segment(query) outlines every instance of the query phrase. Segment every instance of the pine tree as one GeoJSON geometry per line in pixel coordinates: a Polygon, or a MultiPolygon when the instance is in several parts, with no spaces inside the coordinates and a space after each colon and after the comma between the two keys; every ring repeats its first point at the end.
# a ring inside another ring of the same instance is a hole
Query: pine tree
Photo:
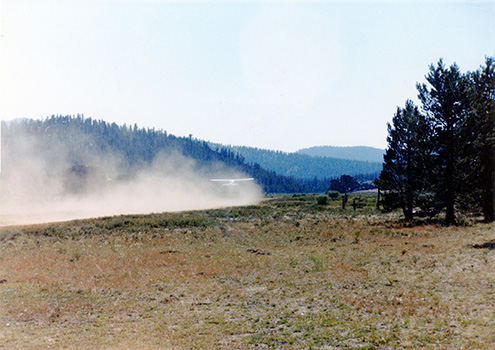
{"type": "Polygon", "coordinates": [[[461,73],[457,65],[453,64],[450,68],[446,68],[441,59],[436,66],[432,65],[426,79],[430,85],[417,84],[418,96],[422,103],[422,107],[434,129],[433,142],[436,154],[433,170],[435,180],[433,189],[435,193],[437,202],[447,211],[445,221],[447,225],[455,223],[455,204],[461,193],[463,183],[461,174],[467,170],[462,168],[461,162],[464,144],[462,130],[469,112],[469,97],[468,92],[469,82],[466,76],[461,73]]]}
{"type": "Polygon", "coordinates": [[[407,100],[404,108],[399,107],[392,121],[392,125],[388,124],[388,135],[387,139],[388,145],[384,158],[383,169],[377,183],[384,196],[383,203],[386,209],[402,208],[406,220],[413,220],[413,210],[417,203],[419,196],[428,186],[428,170],[430,166],[432,150],[431,137],[432,132],[429,122],[419,111],[412,101],[407,100]]]}
{"type": "Polygon", "coordinates": [[[470,171],[465,183],[470,187],[469,196],[471,202],[478,201],[484,216],[485,221],[490,222],[495,221],[495,195],[494,191],[495,181],[495,58],[486,58],[485,65],[476,71],[468,75],[472,85],[470,93],[471,107],[470,115],[465,126],[463,137],[468,144],[464,151],[463,162],[470,171]]]}

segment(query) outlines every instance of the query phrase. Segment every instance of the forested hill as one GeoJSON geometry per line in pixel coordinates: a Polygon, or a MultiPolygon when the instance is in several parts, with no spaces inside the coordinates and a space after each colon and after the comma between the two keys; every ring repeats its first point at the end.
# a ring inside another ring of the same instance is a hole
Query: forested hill
{"type": "Polygon", "coordinates": [[[99,120],[95,120],[79,115],[77,116],[52,116],[43,120],[22,119],[7,123],[2,122],[2,175],[12,169],[15,162],[22,162],[27,152],[40,161],[48,162],[52,170],[56,171],[62,157],[68,165],[93,164],[101,160],[103,155],[112,154],[117,166],[122,173],[129,173],[142,167],[151,165],[157,155],[168,156],[178,153],[194,161],[195,166],[206,172],[205,176],[215,175],[210,171],[220,164],[255,178],[267,193],[326,192],[330,186],[330,179],[300,179],[289,176],[283,176],[256,163],[245,161],[244,157],[234,150],[225,148],[213,149],[206,142],[186,137],[177,137],[161,130],[139,128],[135,126],[119,125],[99,120]]]}
{"type": "Polygon", "coordinates": [[[365,161],[382,163],[385,150],[377,148],[365,146],[340,147],[334,146],[316,146],[314,147],[306,148],[298,150],[297,153],[309,155],[315,157],[326,157],[343,159],[365,161]]]}
{"type": "Polygon", "coordinates": [[[317,157],[299,153],[291,153],[241,146],[224,146],[216,144],[211,144],[213,148],[221,149],[222,147],[240,154],[249,163],[255,163],[266,169],[270,170],[282,175],[305,179],[312,179],[335,178],[345,174],[355,176],[368,180],[372,180],[377,177],[381,169],[382,164],[379,162],[372,162],[324,157],[317,157]]]}

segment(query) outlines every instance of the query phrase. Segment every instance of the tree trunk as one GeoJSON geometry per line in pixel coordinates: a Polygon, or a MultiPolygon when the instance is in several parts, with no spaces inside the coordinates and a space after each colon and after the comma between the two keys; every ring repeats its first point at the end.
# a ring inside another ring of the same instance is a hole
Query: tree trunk
{"type": "Polygon", "coordinates": [[[482,208],[485,222],[491,222],[495,221],[495,147],[492,147],[491,152],[491,163],[489,169],[489,180],[487,181],[488,187],[483,193],[484,197],[482,199],[482,208]]]}
{"type": "Polygon", "coordinates": [[[453,180],[453,170],[451,165],[447,164],[446,185],[445,201],[446,209],[446,225],[449,226],[455,223],[455,196],[453,180]]]}
{"type": "Polygon", "coordinates": [[[403,209],[405,220],[409,222],[412,221],[413,217],[413,213],[412,208],[406,205],[403,209]]]}
{"type": "MultiPolygon", "coordinates": [[[[486,207],[483,207],[484,213],[484,218],[486,222],[491,222],[495,221],[495,145],[492,137],[491,142],[492,145],[490,149],[490,161],[491,159],[489,170],[491,178],[489,180],[489,190],[487,194],[486,203],[486,207]]],[[[495,130],[495,113],[492,113],[492,130],[495,130]]]]}
{"type": "Polygon", "coordinates": [[[404,211],[404,214],[406,221],[412,221],[413,217],[413,199],[411,194],[409,194],[407,199],[406,200],[404,211]]]}
{"type": "Polygon", "coordinates": [[[381,194],[379,186],[378,188],[377,194],[376,209],[379,210],[380,210],[380,206],[381,194]]]}
{"type": "Polygon", "coordinates": [[[455,197],[454,170],[454,157],[453,152],[454,148],[453,135],[453,131],[449,130],[447,142],[446,162],[445,175],[445,194],[446,216],[446,225],[449,226],[455,223],[455,197]]]}

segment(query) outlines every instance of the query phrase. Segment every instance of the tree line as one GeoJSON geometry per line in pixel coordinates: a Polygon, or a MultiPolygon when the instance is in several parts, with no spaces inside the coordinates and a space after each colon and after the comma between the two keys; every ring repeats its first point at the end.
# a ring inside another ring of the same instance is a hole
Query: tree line
{"type": "Polygon", "coordinates": [[[319,156],[313,156],[299,152],[290,153],[286,152],[269,150],[243,146],[228,146],[209,144],[214,148],[226,148],[242,155],[246,162],[252,164],[258,164],[267,170],[274,171],[278,174],[290,177],[311,180],[315,178],[321,179],[336,178],[344,174],[355,176],[366,179],[373,180],[377,178],[381,169],[381,162],[374,162],[319,156]]]}
{"type": "Polygon", "coordinates": [[[295,153],[305,154],[314,157],[323,157],[364,161],[381,164],[383,160],[384,149],[366,146],[314,146],[307,148],[300,149],[295,153]]]}
{"type": "Polygon", "coordinates": [[[108,153],[116,157],[118,170],[123,174],[130,173],[152,164],[158,154],[166,157],[178,153],[195,162],[195,166],[206,176],[215,176],[212,172],[221,164],[254,178],[266,193],[325,193],[330,187],[331,178],[301,178],[281,175],[254,162],[247,162],[242,154],[228,147],[213,149],[207,142],[188,137],[178,137],[161,130],[140,128],[136,125],[119,125],[84,117],[84,115],[53,115],[40,120],[22,119],[7,123],[2,121],[2,174],[14,168],[14,163],[24,156],[27,148],[48,164],[52,171],[65,171],[56,167],[60,165],[60,157],[66,161],[63,166],[70,167],[80,165],[95,165],[94,162],[108,153]]]}
{"type": "Polygon", "coordinates": [[[391,124],[388,124],[388,147],[385,154],[382,170],[379,177],[375,182],[382,196],[381,204],[386,211],[401,207],[406,220],[412,220],[415,215],[424,215],[432,217],[442,214],[446,225],[455,224],[458,212],[482,214],[485,220],[490,222],[495,220],[495,198],[494,194],[495,170],[495,58],[487,57],[483,65],[475,71],[463,73],[455,63],[448,68],[441,58],[437,64],[430,65],[426,78],[426,83],[416,83],[420,106],[416,106],[413,101],[407,100],[404,107],[398,107],[391,124]]]}

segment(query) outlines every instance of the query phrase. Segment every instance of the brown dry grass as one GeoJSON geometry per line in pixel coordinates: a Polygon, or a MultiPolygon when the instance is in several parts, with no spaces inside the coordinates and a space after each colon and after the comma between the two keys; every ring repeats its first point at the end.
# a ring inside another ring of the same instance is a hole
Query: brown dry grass
{"type": "Polygon", "coordinates": [[[373,213],[372,204],[357,212],[339,210],[337,201],[325,207],[317,206],[313,197],[273,199],[252,207],[147,216],[131,216],[16,228],[3,228],[0,236],[0,349],[225,349],[268,348],[299,349],[495,349],[495,258],[493,249],[475,249],[471,246],[495,239],[495,226],[477,223],[464,227],[443,228],[432,225],[405,227],[394,217],[373,213]]]}

